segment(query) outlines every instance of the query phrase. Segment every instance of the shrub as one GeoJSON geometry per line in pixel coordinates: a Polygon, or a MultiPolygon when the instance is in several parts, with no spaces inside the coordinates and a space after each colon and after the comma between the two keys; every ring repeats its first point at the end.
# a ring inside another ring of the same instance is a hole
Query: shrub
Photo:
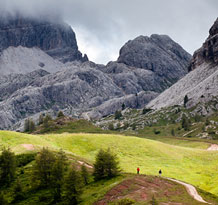
{"type": "Polygon", "coordinates": [[[96,157],[96,159],[94,165],[94,170],[93,174],[95,181],[100,180],[106,178],[111,178],[117,176],[120,172],[118,159],[117,159],[116,155],[112,154],[109,148],[107,151],[105,151],[101,149],[98,153],[96,157]]]}
{"type": "Polygon", "coordinates": [[[153,130],[154,134],[157,134],[155,135],[162,133],[160,131],[155,128],[153,130]]]}
{"type": "Polygon", "coordinates": [[[151,111],[153,109],[145,108],[142,110],[142,114],[145,114],[151,111]]]}

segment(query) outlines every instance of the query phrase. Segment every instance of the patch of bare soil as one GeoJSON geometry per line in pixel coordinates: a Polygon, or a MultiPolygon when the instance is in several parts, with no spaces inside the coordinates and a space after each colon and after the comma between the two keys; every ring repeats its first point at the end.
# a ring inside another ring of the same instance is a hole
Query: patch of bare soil
{"type": "Polygon", "coordinates": [[[35,149],[33,144],[22,144],[22,145],[26,150],[31,151],[35,150],[35,149]]]}
{"type": "MultiPolygon", "coordinates": [[[[176,185],[170,181],[164,179],[159,177],[155,177],[139,175],[130,179],[125,180],[107,192],[103,199],[102,199],[94,204],[97,205],[106,205],[110,203],[108,202],[111,202],[119,200],[123,198],[129,198],[134,200],[138,202],[147,202],[151,201],[153,196],[158,196],[158,198],[169,198],[172,196],[185,194],[185,190],[174,188],[178,185],[176,185]]],[[[162,203],[160,204],[178,205],[182,205],[183,203],[170,202],[170,200],[166,203],[162,203]]]]}
{"type": "Polygon", "coordinates": [[[217,144],[213,144],[206,150],[211,151],[218,151],[218,145],[217,144]]]}

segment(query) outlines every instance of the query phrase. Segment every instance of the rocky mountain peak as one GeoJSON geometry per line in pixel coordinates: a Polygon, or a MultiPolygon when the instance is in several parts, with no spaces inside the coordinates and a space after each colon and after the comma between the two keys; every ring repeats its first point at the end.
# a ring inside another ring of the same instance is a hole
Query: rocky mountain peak
{"type": "Polygon", "coordinates": [[[186,74],[188,71],[187,67],[191,59],[191,55],[185,51],[182,47],[175,42],[167,35],[162,35],[154,34],[149,37],[145,36],[139,36],[133,40],[129,41],[122,47],[120,51],[120,55],[118,59],[118,63],[123,63],[129,66],[135,67],[147,70],[153,71],[155,74],[173,82],[175,82],[186,74]]]}
{"type": "Polygon", "coordinates": [[[197,67],[205,62],[211,63],[218,64],[218,17],[209,31],[209,36],[203,44],[201,48],[196,51],[193,56],[189,70],[189,71],[193,70],[197,67]]]}
{"type": "Polygon", "coordinates": [[[37,47],[44,51],[49,55],[54,58],[63,62],[75,61],[75,60],[83,62],[89,60],[85,54],[84,58],[78,48],[75,34],[70,26],[66,24],[59,21],[54,21],[38,19],[30,18],[23,17],[19,15],[14,15],[16,16],[0,17],[0,33],[1,31],[0,40],[0,52],[10,47],[16,47],[21,46],[29,48],[37,47]]]}

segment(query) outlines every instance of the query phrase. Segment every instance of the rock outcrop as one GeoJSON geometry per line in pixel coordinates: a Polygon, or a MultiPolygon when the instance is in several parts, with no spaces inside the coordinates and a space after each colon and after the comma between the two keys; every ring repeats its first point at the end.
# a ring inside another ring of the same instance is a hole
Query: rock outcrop
{"type": "Polygon", "coordinates": [[[202,64],[206,62],[211,63],[218,64],[218,18],[217,18],[214,24],[209,31],[209,36],[204,43],[200,49],[199,49],[194,53],[192,61],[189,69],[190,71],[193,70],[202,64]]]}
{"type": "Polygon", "coordinates": [[[147,107],[155,109],[159,109],[163,107],[167,107],[175,105],[183,105],[184,101],[184,98],[187,94],[188,101],[186,106],[189,108],[196,107],[195,111],[201,114],[206,115],[213,112],[213,110],[218,110],[218,52],[218,19],[216,21],[210,30],[210,34],[208,38],[201,48],[195,52],[192,61],[192,71],[168,89],[166,90],[148,104],[147,107]]]}
{"type": "Polygon", "coordinates": [[[0,20],[0,52],[9,47],[16,47],[20,46],[29,48],[38,47],[49,55],[58,60],[64,63],[77,60],[83,62],[88,60],[87,56],[82,56],[81,52],[78,49],[75,34],[70,26],[61,22],[56,23],[45,20],[39,19],[25,18],[19,15],[15,16],[7,16],[7,18],[1,17],[0,20]]]}

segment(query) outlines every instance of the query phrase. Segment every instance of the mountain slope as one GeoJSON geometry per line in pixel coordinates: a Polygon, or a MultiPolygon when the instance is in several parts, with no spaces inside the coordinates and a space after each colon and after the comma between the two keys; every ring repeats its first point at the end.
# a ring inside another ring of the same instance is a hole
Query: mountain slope
{"type": "Polygon", "coordinates": [[[62,63],[57,60],[54,59],[48,55],[40,49],[35,47],[33,48],[28,48],[19,46],[17,47],[10,47],[4,50],[3,51],[0,56],[0,69],[1,75],[8,75],[13,73],[20,74],[24,74],[29,73],[35,70],[42,69],[48,72],[54,73],[62,69],[64,66],[62,63]]]}
{"type": "Polygon", "coordinates": [[[190,69],[192,71],[187,75],[171,87],[162,93],[155,99],[146,106],[150,108],[158,109],[162,107],[166,107],[179,104],[179,105],[183,104],[185,95],[188,95],[188,100],[187,107],[192,107],[198,104],[197,110],[203,114],[211,113],[213,109],[218,109],[218,63],[217,59],[218,43],[218,18],[210,30],[210,34],[208,38],[201,48],[195,52],[190,69]],[[209,108],[205,109],[206,104],[210,104],[209,108]]]}

